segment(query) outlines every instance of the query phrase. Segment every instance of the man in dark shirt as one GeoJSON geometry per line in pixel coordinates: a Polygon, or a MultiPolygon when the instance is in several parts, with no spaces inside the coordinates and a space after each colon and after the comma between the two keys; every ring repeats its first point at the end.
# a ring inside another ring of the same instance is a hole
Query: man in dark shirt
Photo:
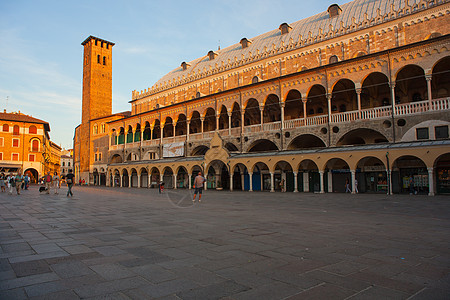
{"type": "Polygon", "coordinates": [[[75,175],[73,174],[71,169],[69,169],[68,174],[66,176],[66,182],[68,187],[67,198],[69,195],[73,196],[72,189],[74,183],[75,175]]]}

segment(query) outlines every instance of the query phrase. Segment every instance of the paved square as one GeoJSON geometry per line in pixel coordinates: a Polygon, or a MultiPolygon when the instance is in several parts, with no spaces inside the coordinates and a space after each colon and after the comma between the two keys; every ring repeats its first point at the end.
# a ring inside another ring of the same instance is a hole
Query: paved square
{"type": "Polygon", "coordinates": [[[152,189],[77,187],[73,198],[66,198],[64,189],[57,195],[40,195],[35,186],[18,196],[0,193],[0,299],[77,299],[81,298],[124,299],[355,299],[448,299],[450,292],[450,196],[372,195],[281,193],[206,191],[200,204],[191,202],[192,192],[188,190],[167,190],[161,195],[152,189]]]}

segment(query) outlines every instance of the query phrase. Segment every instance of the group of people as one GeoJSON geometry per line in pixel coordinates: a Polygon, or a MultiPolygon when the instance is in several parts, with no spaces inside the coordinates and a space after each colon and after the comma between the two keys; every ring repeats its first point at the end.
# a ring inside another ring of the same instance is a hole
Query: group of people
{"type": "MultiPolygon", "coordinates": [[[[55,194],[59,194],[59,190],[61,185],[61,178],[56,171],[55,173],[54,171],[53,177],[50,172],[46,172],[48,173],[42,178],[42,181],[45,186],[46,195],[47,193],[48,195],[53,187],[54,193],[55,194]]],[[[75,175],[72,172],[72,170],[69,170],[69,172],[65,177],[66,183],[68,187],[67,196],[73,196],[72,188],[74,184],[75,175]]]]}
{"type": "Polygon", "coordinates": [[[1,192],[6,192],[6,188],[8,191],[8,195],[12,195],[14,190],[16,190],[17,195],[21,195],[20,194],[21,189],[28,189],[30,182],[30,177],[26,173],[23,177],[20,170],[16,175],[12,174],[7,175],[3,173],[1,174],[0,175],[0,186],[1,192]]]}

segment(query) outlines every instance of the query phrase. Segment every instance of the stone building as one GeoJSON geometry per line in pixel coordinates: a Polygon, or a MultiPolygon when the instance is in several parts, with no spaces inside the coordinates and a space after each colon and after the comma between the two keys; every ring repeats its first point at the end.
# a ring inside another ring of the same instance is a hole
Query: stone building
{"type": "Polygon", "coordinates": [[[52,172],[59,171],[60,147],[51,141],[49,136],[50,128],[49,123],[25,114],[19,112],[15,113],[7,113],[6,110],[0,114],[1,129],[0,127],[0,173],[11,174],[15,174],[19,171],[28,174],[33,182],[34,182],[48,171],[52,172]]]}
{"type": "MultiPolygon", "coordinates": [[[[97,122],[106,122],[107,130],[102,138],[104,149],[108,140],[107,162],[107,185],[127,187],[151,187],[160,179],[173,188],[190,187],[194,175],[200,170],[207,176],[207,188],[307,192],[344,192],[347,180],[353,191],[394,193],[417,192],[430,194],[450,192],[450,144],[448,128],[450,123],[450,76],[449,1],[356,0],[340,6],[333,4],[326,11],[291,24],[283,23],[276,29],[253,38],[242,38],[240,42],[220,50],[205,52],[204,56],[189,62],[183,62],[148,89],[132,92],[131,115],[110,119],[98,118],[97,122]]],[[[92,141],[93,130],[89,135],[92,141]]]]}
{"type": "Polygon", "coordinates": [[[61,177],[65,177],[65,175],[67,175],[70,169],[73,172],[74,167],[73,162],[73,149],[64,149],[61,151],[60,166],[60,173],[61,177]]]}

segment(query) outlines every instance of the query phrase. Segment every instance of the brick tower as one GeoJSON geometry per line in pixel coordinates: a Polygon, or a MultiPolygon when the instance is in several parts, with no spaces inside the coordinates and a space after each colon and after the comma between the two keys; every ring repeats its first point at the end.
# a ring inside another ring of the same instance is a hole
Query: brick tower
{"type": "Polygon", "coordinates": [[[83,67],[82,111],[82,122],[79,129],[79,141],[83,141],[78,146],[78,154],[79,168],[76,172],[77,178],[84,179],[89,182],[90,167],[94,161],[91,124],[91,120],[111,115],[112,113],[112,47],[116,44],[93,36],[90,36],[80,44],[84,46],[83,67]]]}

